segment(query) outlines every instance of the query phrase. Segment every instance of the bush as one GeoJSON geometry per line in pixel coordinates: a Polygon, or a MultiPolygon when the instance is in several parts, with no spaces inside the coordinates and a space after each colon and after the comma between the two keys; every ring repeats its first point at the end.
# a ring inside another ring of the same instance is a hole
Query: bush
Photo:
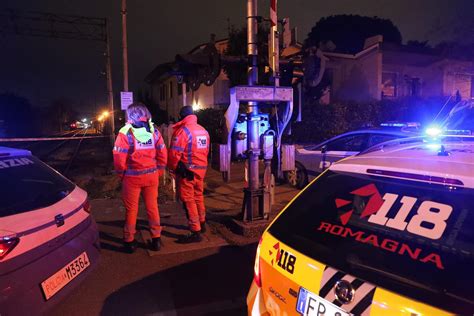
{"type": "Polygon", "coordinates": [[[224,118],[225,111],[222,109],[212,109],[212,108],[200,110],[195,113],[198,118],[198,123],[204,127],[208,132],[210,136],[211,143],[225,143],[227,140],[224,135],[225,133],[225,116],[224,118]]]}
{"type": "Polygon", "coordinates": [[[324,105],[319,103],[307,104],[303,105],[302,122],[293,123],[291,127],[291,135],[285,136],[284,141],[288,142],[299,143],[320,142],[337,135],[348,131],[366,127],[377,127],[380,123],[389,121],[410,122],[418,122],[425,126],[432,122],[445,103],[445,99],[436,98],[430,99],[421,99],[405,98],[407,99],[374,101],[364,103],[356,102],[341,102],[324,105]]]}

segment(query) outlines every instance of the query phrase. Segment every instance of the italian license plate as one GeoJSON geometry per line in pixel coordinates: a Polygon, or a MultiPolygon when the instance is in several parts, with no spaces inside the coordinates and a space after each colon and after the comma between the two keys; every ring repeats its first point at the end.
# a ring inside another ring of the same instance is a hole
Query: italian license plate
{"type": "Polygon", "coordinates": [[[343,316],[347,316],[351,315],[337,306],[313,293],[303,288],[300,288],[297,304],[297,311],[301,314],[307,316],[343,316]]]}
{"type": "Polygon", "coordinates": [[[80,274],[90,266],[90,261],[88,257],[86,251],[82,253],[68,264],[40,284],[45,297],[47,301],[49,299],[53,296],[80,274]]]}

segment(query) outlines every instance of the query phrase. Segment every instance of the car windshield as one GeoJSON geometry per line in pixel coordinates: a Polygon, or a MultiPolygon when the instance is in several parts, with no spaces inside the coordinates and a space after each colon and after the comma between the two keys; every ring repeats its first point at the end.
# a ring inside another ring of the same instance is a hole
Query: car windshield
{"type": "Polygon", "coordinates": [[[4,217],[37,209],[49,206],[59,201],[70,193],[74,189],[75,185],[68,180],[33,156],[22,156],[8,157],[0,157],[0,217],[4,217]]]}
{"type": "Polygon", "coordinates": [[[306,189],[281,215],[269,229],[269,233],[295,249],[314,259],[388,289],[448,310],[464,313],[474,308],[474,293],[472,289],[472,268],[474,264],[474,208],[474,189],[441,186],[417,182],[357,174],[339,173],[328,171],[306,189]]]}

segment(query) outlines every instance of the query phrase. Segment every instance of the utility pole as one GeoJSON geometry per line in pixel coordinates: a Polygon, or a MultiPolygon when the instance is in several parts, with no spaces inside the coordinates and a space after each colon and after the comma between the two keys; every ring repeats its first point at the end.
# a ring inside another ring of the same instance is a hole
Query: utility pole
{"type": "Polygon", "coordinates": [[[127,92],[129,91],[128,80],[128,56],[127,35],[127,7],[126,0],[122,0],[121,10],[122,20],[122,43],[123,65],[123,79],[124,91],[127,92]]]}
{"type": "MultiPolygon", "coordinates": [[[[259,120],[258,116],[259,112],[258,106],[258,102],[249,100],[248,104],[247,123],[249,171],[248,175],[249,185],[247,195],[246,207],[247,217],[252,218],[258,216],[260,199],[259,194],[260,187],[259,170],[260,141],[259,136],[259,120]]],[[[257,34],[258,30],[257,17],[257,0],[247,0],[247,28],[248,32],[247,37],[248,43],[247,51],[249,64],[248,67],[248,85],[251,86],[257,85],[258,81],[258,66],[257,62],[258,58],[257,34]]]]}
{"type": "Polygon", "coordinates": [[[271,23],[270,36],[271,37],[269,50],[271,50],[271,66],[273,73],[275,87],[279,87],[279,80],[280,76],[279,71],[279,44],[278,23],[277,0],[271,0],[270,9],[270,19],[271,23]]]}
{"type": "Polygon", "coordinates": [[[110,45],[110,34],[108,20],[105,21],[106,27],[106,72],[107,80],[108,100],[108,104],[110,115],[110,127],[111,125],[110,137],[112,145],[114,144],[115,140],[115,120],[114,109],[113,92],[112,79],[111,68],[110,45]]]}

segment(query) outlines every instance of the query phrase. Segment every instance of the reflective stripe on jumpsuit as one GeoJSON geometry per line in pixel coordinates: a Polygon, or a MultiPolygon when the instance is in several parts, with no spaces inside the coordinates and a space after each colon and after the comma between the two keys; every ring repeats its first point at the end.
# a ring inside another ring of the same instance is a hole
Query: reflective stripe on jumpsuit
{"type": "Polygon", "coordinates": [[[140,193],[144,200],[152,238],[161,237],[161,230],[158,203],[158,193],[159,177],[162,173],[165,167],[167,158],[167,151],[160,133],[155,129],[147,135],[141,131],[127,124],[118,134],[113,153],[114,155],[114,166],[116,171],[122,179],[122,199],[126,210],[126,214],[123,238],[125,242],[133,241],[136,233],[136,223],[138,214],[140,193]],[[134,135],[134,131],[140,138],[140,139],[134,135]],[[147,141],[147,136],[152,137],[147,141]],[[140,132],[144,135],[138,135],[140,132]]]}
{"type": "Polygon", "coordinates": [[[178,123],[174,125],[174,131],[169,151],[168,162],[168,169],[176,171],[179,163],[183,163],[187,170],[193,173],[193,179],[188,179],[180,175],[176,175],[178,196],[183,203],[187,213],[189,229],[194,232],[202,231],[200,223],[205,222],[206,216],[203,191],[204,191],[204,178],[206,173],[210,139],[206,130],[197,123],[197,117],[194,115],[189,115],[178,123]]]}

